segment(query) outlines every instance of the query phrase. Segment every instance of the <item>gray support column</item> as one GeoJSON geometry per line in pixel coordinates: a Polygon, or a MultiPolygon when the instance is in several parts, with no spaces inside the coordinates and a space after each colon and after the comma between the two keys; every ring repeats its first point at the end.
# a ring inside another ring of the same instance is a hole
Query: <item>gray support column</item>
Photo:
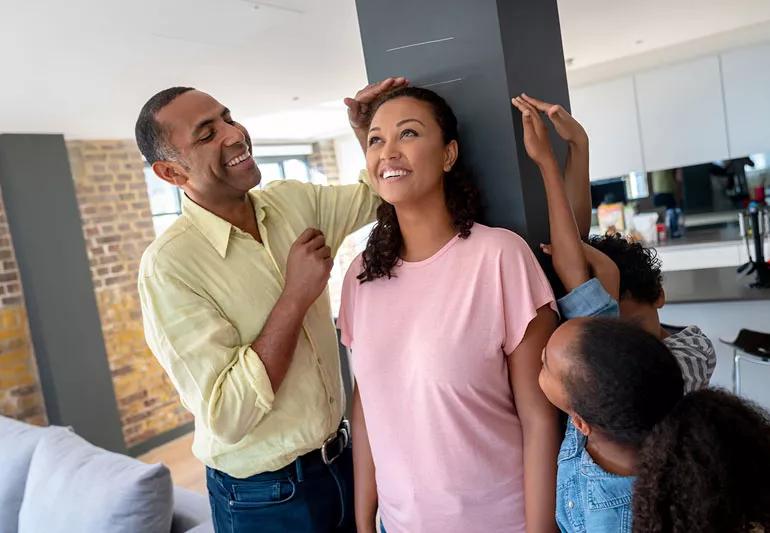
{"type": "Polygon", "coordinates": [[[126,450],[99,318],[72,175],[63,135],[0,135],[0,184],[19,269],[48,418],[52,424],[72,426],[77,433],[94,444],[120,453],[126,450]]]}
{"type": "MultiPolygon", "coordinates": [[[[385,2],[356,0],[368,78],[372,82],[391,76],[407,76],[413,84],[434,90],[446,98],[458,116],[463,156],[482,191],[485,223],[514,229],[534,245],[548,240],[548,224],[544,190],[537,170],[524,152],[520,115],[510,104],[510,97],[524,92],[570,107],[556,0],[389,0],[385,2]]],[[[557,158],[564,160],[565,146],[554,136],[557,158]]]]}

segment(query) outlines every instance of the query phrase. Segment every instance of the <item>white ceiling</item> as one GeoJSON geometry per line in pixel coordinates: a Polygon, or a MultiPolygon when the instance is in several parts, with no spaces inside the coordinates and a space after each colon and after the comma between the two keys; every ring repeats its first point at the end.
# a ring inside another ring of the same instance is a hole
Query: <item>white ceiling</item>
{"type": "Polygon", "coordinates": [[[558,0],[564,48],[566,58],[575,58],[571,68],[576,69],[658,49],[770,20],[770,0],[558,0]]]}
{"type": "MultiPolygon", "coordinates": [[[[172,85],[190,85],[208,91],[232,109],[257,139],[309,139],[336,134],[345,129],[344,109],[338,103],[366,81],[354,0],[138,0],[124,1],[50,0],[0,1],[0,45],[3,75],[0,81],[0,132],[63,132],[70,138],[131,138],[137,112],[146,99],[156,91],[172,85]]],[[[573,70],[770,20],[770,0],[647,0],[640,2],[609,0],[559,0],[565,55],[574,58],[573,70]]]]}
{"type": "Polygon", "coordinates": [[[132,137],[134,121],[143,102],[158,90],[174,85],[190,85],[211,93],[233,110],[233,116],[244,118],[339,99],[366,80],[355,9],[353,0],[274,0],[255,10],[252,2],[241,0],[101,0],[32,0],[20,1],[0,0],[0,45],[3,75],[0,79],[0,132],[63,132],[70,137],[132,137]]]}

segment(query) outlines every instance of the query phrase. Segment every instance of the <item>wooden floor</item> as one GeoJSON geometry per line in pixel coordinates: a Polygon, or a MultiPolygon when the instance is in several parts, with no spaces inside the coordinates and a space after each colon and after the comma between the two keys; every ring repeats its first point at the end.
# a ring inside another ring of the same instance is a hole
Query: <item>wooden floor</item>
{"type": "Polygon", "coordinates": [[[198,459],[194,457],[191,450],[193,433],[190,433],[154,449],[138,458],[147,463],[163,463],[169,468],[174,484],[197,492],[206,493],[205,478],[205,467],[198,459]]]}
{"type": "MultiPolygon", "coordinates": [[[[205,474],[205,468],[201,462],[193,456],[191,449],[193,433],[190,433],[153,450],[139,457],[143,461],[149,463],[163,463],[169,468],[174,484],[206,495],[205,474]]],[[[376,521],[379,523],[379,516],[376,521]]]]}

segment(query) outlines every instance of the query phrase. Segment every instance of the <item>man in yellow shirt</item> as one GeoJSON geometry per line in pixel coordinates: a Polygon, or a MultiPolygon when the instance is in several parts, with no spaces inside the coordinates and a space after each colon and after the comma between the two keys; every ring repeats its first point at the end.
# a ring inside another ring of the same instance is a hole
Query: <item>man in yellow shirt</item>
{"type": "MultiPolygon", "coordinates": [[[[305,532],[354,532],[352,473],[349,433],[343,420],[344,400],[337,340],[326,286],[336,251],[347,235],[374,219],[379,200],[365,183],[330,188],[285,180],[256,191],[261,175],[251,155],[251,141],[245,128],[233,120],[228,109],[208,94],[190,88],[178,87],[156,93],[142,108],[135,128],[138,146],[158,177],[184,190],[183,214],[147,248],[142,258],[138,282],[147,342],[175,386],[184,405],[195,416],[194,454],[204,463],[216,531],[305,532]]],[[[389,79],[360,91],[353,102],[347,100],[352,127],[362,139],[366,103],[405,81],[389,79]]]]}

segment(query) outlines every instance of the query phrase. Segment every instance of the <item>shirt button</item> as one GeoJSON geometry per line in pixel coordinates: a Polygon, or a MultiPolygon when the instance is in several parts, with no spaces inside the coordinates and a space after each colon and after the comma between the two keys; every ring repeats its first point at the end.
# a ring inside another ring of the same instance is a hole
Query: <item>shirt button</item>
{"type": "Polygon", "coordinates": [[[334,397],[330,396],[329,399],[330,404],[334,405],[335,401],[334,397]]]}
{"type": "Polygon", "coordinates": [[[574,502],[571,500],[568,501],[568,506],[570,509],[574,508],[574,502]]]}

